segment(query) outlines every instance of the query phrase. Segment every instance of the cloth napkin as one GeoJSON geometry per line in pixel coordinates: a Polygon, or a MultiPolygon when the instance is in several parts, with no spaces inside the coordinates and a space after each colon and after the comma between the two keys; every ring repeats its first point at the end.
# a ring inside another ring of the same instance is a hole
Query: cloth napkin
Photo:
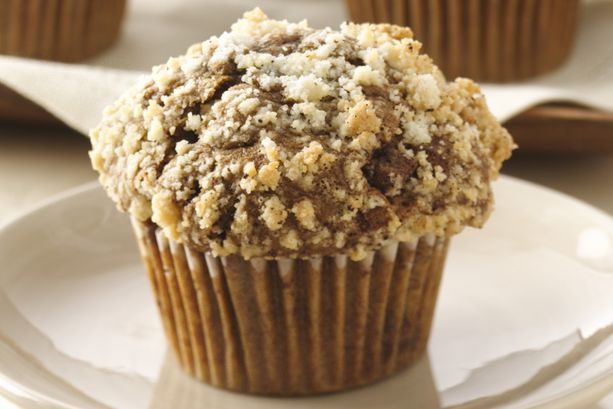
{"type": "MultiPolygon", "coordinates": [[[[272,17],[297,21],[306,18],[313,27],[337,27],[346,17],[343,0],[175,0],[171,2],[162,0],[132,0],[129,4],[122,36],[114,47],[102,55],[83,64],[64,64],[0,56],[0,82],[46,109],[74,129],[86,134],[99,121],[102,109],[116,98],[141,75],[146,74],[152,65],[165,62],[169,56],[182,54],[190,44],[221,33],[246,10],[259,6],[272,17]]],[[[532,106],[551,101],[569,101],[600,109],[613,111],[613,2],[606,0],[591,0],[583,3],[576,45],[568,61],[556,72],[526,82],[507,85],[482,85],[492,111],[502,122],[532,106]]]]}

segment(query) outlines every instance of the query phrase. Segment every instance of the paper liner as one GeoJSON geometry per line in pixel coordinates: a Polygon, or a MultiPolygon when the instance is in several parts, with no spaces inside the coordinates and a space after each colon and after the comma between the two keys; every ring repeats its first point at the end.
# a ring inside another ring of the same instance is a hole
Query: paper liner
{"type": "Polygon", "coordinates": [[[117,38],[124,12],[126,0],[0,0],[0,53],[25,57],[63,61],[77,61],[96,55],[111,45],[117,38]]]}
{"type": "Polygon", "coordinates": [[[329,257],[307,260],[245,260],[237,256],[219,257],[197,251],[168,239],[156,225],[132,220],[143,259],[147,268],[169,343],[182,367],[197,379],[215,386],[247,393],[273,395],[303,395],[337,391],[373,382],[403,369],[423,355],[427,343],[448,243],[446,238],[422,238],[413,243],[394,243],[372,253],[365,260],[354,262],[344,256],[329,257]]]}
{"type": "Polygon", "coordinates": [[[573,45],[579,8],[579,0],[508,0],[502,1],[478,0],[346,0],[350,18],[356,22],[392,23],[411,27],[416,39],[424,44],[424,49],[442,70],[448,78],[463,76],[482,81],[503,82],[532,77],[553,70],[565,61],[573,45]]]}

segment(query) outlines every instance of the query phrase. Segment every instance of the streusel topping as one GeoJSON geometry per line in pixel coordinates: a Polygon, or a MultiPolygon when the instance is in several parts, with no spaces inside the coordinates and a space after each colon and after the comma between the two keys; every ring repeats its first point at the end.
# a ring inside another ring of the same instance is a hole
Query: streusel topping
{"type": "Polygon", "coordinates": [[[100,181],[120,209],[143,221],[150,220],[162,228],[170,238],[218,255],[240,254],[244,257],[313,257],[345,253],[356,259],[392,240],[410,240],[425,234],[452,235],[467,225],[480,227],[492,210],[491,180],[497,176],[502,161],[509,157],[513,144],[511,138],[490,113],[478,86],[466,78],[448,83],[429,57],[419,53],[421,44],[413,39],[411,29],[388,25],[343,23],[339,31],[311,29],[306,22],[296,23],[270,20],[257,8],[232,25],[231,31],[190,47],[186,54],[153,68],[152,73],[104,111],[102,123],[91,132],[93,166],[100,174],[100,181]]]}

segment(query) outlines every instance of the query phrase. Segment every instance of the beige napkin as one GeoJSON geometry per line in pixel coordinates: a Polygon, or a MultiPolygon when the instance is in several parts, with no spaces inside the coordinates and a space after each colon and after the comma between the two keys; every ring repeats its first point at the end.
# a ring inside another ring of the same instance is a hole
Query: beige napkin
{"type": "MultiPolygon", "coordinates": [[[[162,0],[131,0],[122,37],[113,49],[101,56],[82,65],[68,65],[0,56],[0,82],[42,106],[72,127],[84,133],[98,122],[102,108],[112,101],[131,83],[154,64],[165,62],[168,56],[180,54],[191,44],[223,31],[245,11],[257,5],[263,8],[271,17],[298,20],[306,17],[314,27],[336,26],[346,18],[343,0],[176,0],[171,2],[162,0]]],[[[544,102],[557,100],[572,101],[613,112],[613,2],[606,0],[592,0],[584,4],[576,46],[568,62],[556,72],[521,84],[505,85],[484,85],[483,89],[492,110],[502,121],[530,107],[544,102]]]]}

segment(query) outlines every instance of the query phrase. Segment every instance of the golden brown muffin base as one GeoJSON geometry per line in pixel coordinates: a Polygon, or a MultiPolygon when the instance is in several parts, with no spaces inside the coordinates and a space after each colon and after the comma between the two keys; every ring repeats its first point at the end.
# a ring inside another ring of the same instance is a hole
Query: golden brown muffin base
{"type": "Polygon", "coordinates": [[[461,1],[455,0],[346,0],[350,18],[356,22],[390,23],[411,27],[416,39],[424,44],[424,48],[448,78],[467,77],[480,81],[502,82],[528,78],[553,70],[564,62],[573,45],[579,8],[579,0],[508,0],[504,1],[474,0],[461,1]]]}
{"type": "Polygon", "coordinates": [[[218,257],[197,251],[170,240],[153,223],[144,223],[132,220],[143,259],[150,278],[169,343],[182,367],[195,378],[214,386],[246,393],[272,395],[304,395],[338,391],[374,382],[405,368],[424,354],[430,330],[436,299],[448,246],[448,238],[421,238],[415,243],[392,243],[361,261],[352,261],[345,256],[306,260],[246,260],[238,256],[218,257]]]}
{"type": "Polygon", "coordinates": [[[5,54],[33,58],[72,62],[92,57],[110,46],[117,38],[124,12],[126,0],[0,0],[0,54],[5,54]]]}

